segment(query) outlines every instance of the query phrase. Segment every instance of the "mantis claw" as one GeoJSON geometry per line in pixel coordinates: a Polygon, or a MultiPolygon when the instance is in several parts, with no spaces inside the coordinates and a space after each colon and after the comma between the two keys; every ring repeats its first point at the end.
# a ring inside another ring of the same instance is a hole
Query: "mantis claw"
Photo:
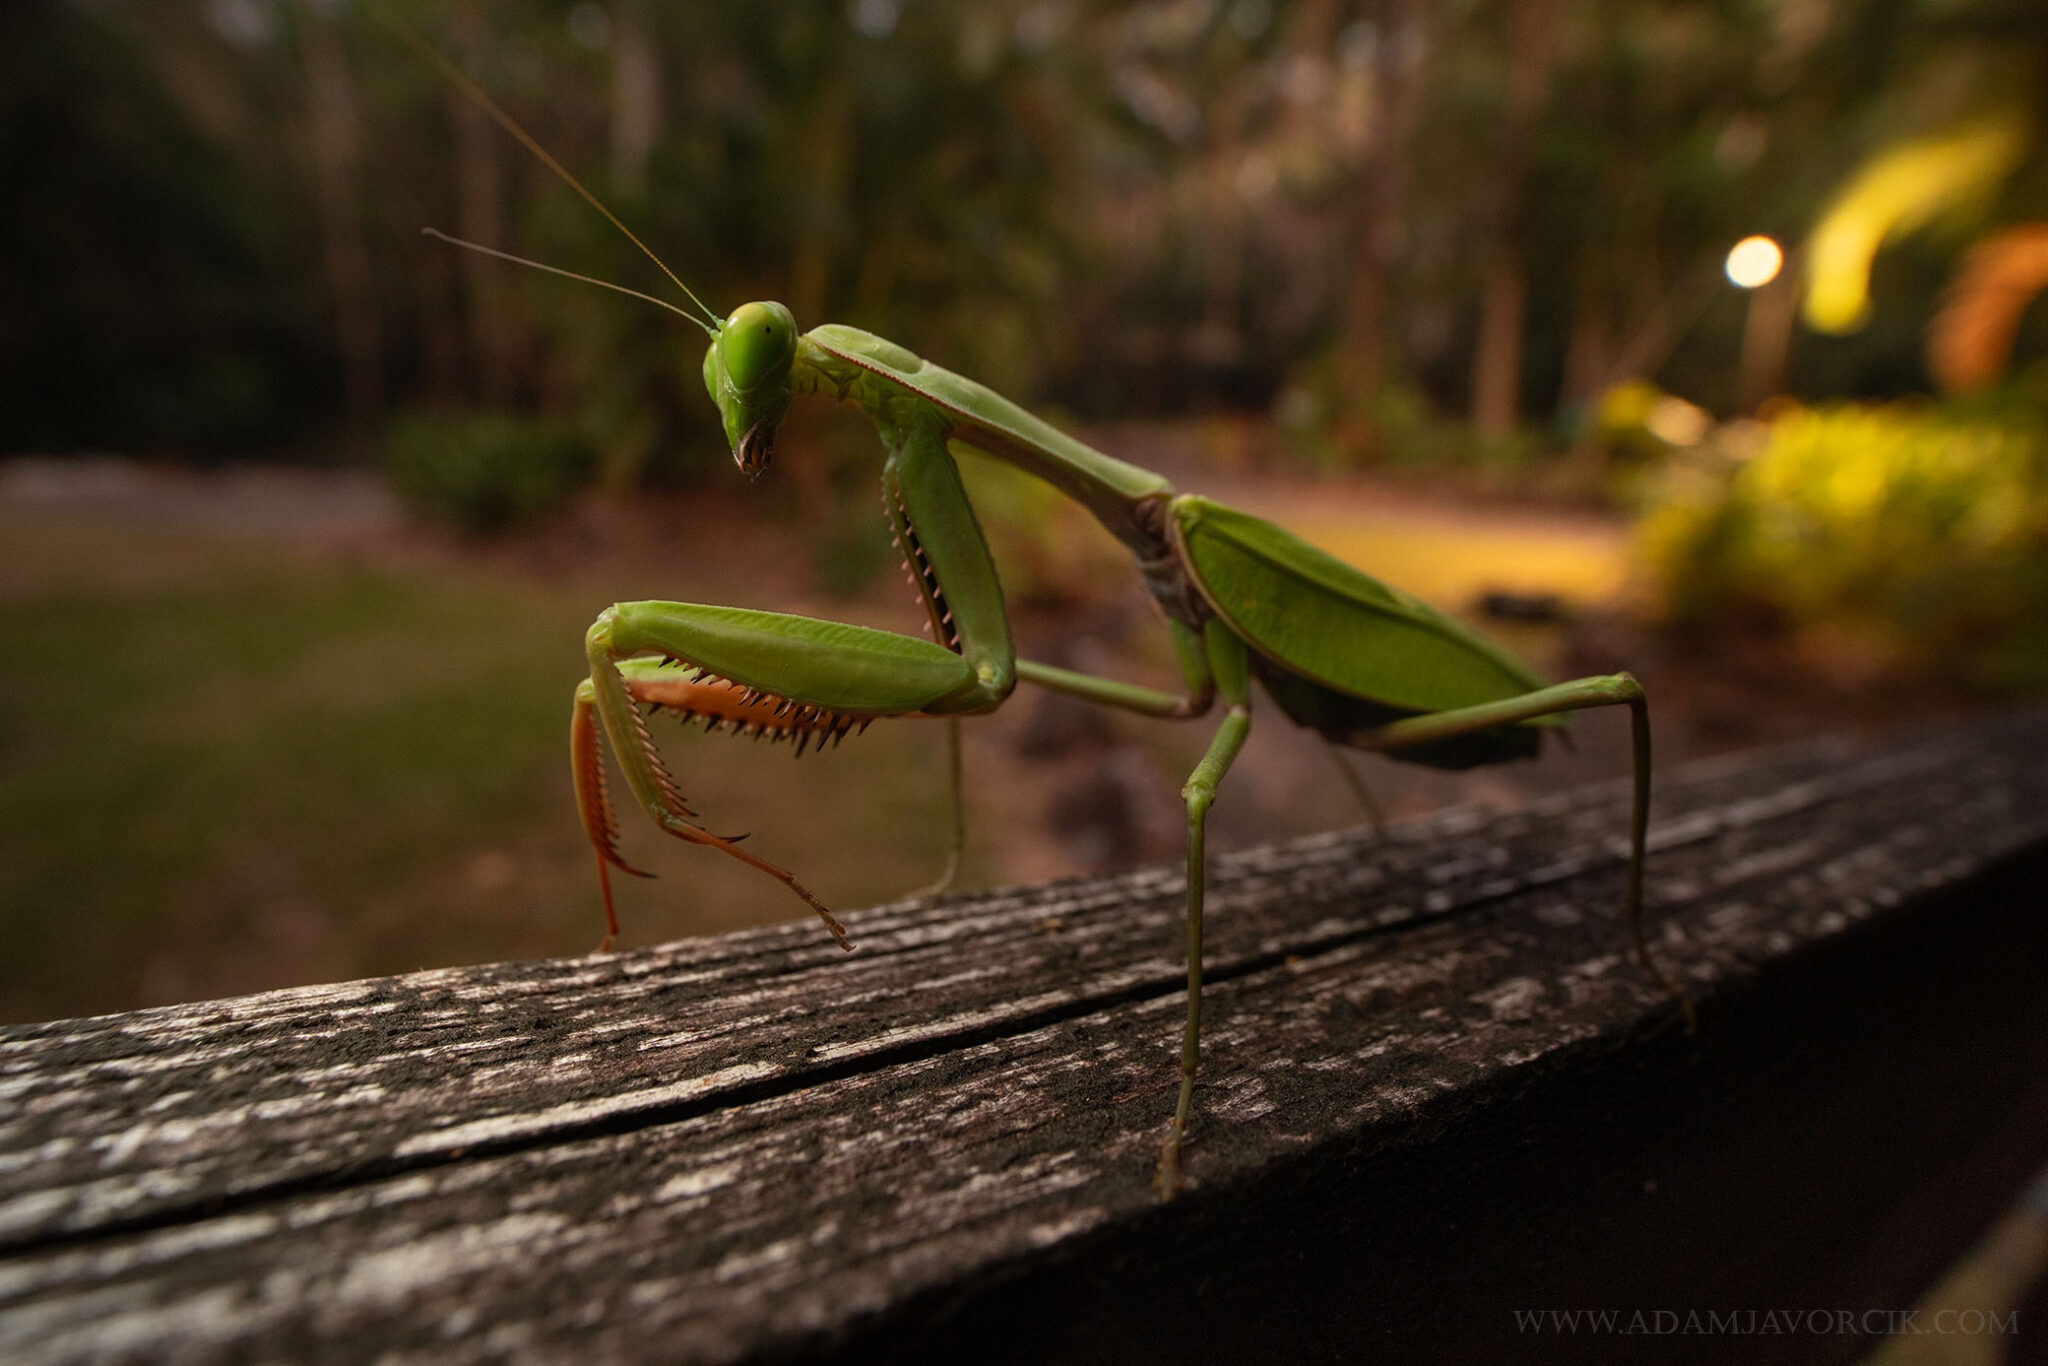
{"type": "Polygon", "coordinates": [[[592,704],[579,690],[576,709],[572,720],[572,767],[580,815],[599,860],[601,877],[607,864],[636,877],[651,878],[655,875],[628,864],[617,850],[617,824],[602,763],[599,737],[592,704]]]}
{"type": "Polygon", "coordinates": [[[608,672],[624,690],[622,714],[626,736],[612,735],[622,761],[639,795],[660,828],[684,842],[715,848],[781,881],[816,911],[841,949],[853,950],[844,927],[821,901],[787,870],[738,847],[749,834],[719,835],[702,828],[662,760],[644,718],[654,712],[672,713],[686,723],[701,719],[707,733],[723,728],[776,743],[791,741],[796,755],[842,737],[858,723],[863,729],[873,717],[849,715],[731,682],[701,665],[670,655],[601,669],[578,687],[572,725],[572,767],[580,816],[597,861],[607,929],[599,951],[608,950],[619,932],[610,875],[613,868],[641,878],[653,876],[625,862],[618,850],[616,817],[609,797],[603,763],[599,673],[608,672]]]}

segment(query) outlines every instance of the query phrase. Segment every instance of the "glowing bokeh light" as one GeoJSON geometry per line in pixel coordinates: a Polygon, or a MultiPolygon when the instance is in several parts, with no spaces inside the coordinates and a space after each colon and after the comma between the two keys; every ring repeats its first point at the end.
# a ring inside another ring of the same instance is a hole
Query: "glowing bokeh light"
{"type": "Polygon", "coordinates": [[[1887,238],[1917,230],[1947,212],[1987,195],[2022,158],[2032,134],[2023,121],[2002,115],[1893,145],[1875,156],[1846,183],[1808,238],[1802,267],[1807,286],[1801,316],[1814,330],[1840,335],[1860,329],[1870,314],[1869,282],[1874,257],[1887,238]]]}
{"type": "Polygon", "coordinates": [[[1666,395],[1654,404],[1644,419],[1644,426],[1653,435],[1674,446],[1687,447],[1697,445],[1711,430],[1712,418],[1704,409],[1677,397],[1666,395]]]}
{"type": "Polygon", "coordinates": [[[1776,278],[1783,264],[1783,253],[1777,243],[1768,236],[1754,235],[1740,241],[1729,251],[1725,264],[1725,273],[1730,281],[1745,289],[1758,288],[1776,278]]]}

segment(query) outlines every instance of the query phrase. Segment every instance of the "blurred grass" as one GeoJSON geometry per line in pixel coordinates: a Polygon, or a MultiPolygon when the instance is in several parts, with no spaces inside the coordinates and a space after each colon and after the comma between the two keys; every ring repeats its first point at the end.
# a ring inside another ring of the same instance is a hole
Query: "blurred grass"
{"type": "MultiPolygon", "coordinates": [[[[195,536],[15,519],[0,522],[0,560],[35,568],[0,594],[0,821],[10,847],[0,863],[0,1019],[42,1018],[435,965],[589,950],[600,929],[593,872],[572,811],[564,739],[583,631],[603,600],[518,576],[369,569],[195,536]]],[[[792,863],[840,904],[903,893],[937,869],[938,794],[920,787],[931,741],[877,728],[859,751],[767,765],[746,748],[701,782],[692,738],[663,737],[687,789],[720,829],[762,828],[764,854],[792,863]],[[894,860],[875,846],[901,827],[912,851],[894,860]],[[863,777],[817,773],[853,759],[863,777]],[[801,819],[779,822],[776,812],[801,797],[801,819]]],[[[630,943],[802,913],[783,889],[741,868],[642,833],[627,819],[631,856],[669,876],[654,894],[628,879],[621,898],[630,943]]]]}

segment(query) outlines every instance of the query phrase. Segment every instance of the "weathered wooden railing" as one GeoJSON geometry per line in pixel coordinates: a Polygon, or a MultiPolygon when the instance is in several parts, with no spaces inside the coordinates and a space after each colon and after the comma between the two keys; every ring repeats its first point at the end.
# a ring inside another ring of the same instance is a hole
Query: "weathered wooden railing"
{"type": "Polygon", "coordinates": [[[1870,1350],[1870,1329],[1744,1336],[1737,1318],[1645,1342],[1673,1313],[1902,1308],[2048,1155],[2048,715],[1990,719],[1880,742],[1823,741],[1661,774],[1650,877],[1656,951],[1701,1000],[1696,1037],[1629,960],[1619,919],[1623,794],[1617,784],[1496,817],[1458,810],[1374,838],[1347,832],[1221,858],[1212,874],[1208,1045],[1185,1195],[1162,1208],[1148,1185],[1173,1086],[1181,982],[1176,870],[857,911],[850,959],[806,921],[607,957],[444,971],[0,1031],[0,1358],[10,1361],[415,1360],[1255,1361],[1573,1359],[1848,1361],[1870,1350]],[[1539,1316],[1547,1310],[1621,1310],[1607,1328],[1539,1316]]]}

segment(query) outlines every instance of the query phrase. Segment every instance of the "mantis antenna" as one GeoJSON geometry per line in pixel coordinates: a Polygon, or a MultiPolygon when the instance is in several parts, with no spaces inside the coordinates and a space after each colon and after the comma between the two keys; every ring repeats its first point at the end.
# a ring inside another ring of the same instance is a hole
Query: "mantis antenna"
{"type": "MultiPolygon", "coordinates": [[[[662,304],[704,327],[708,334],[716,338],[721,320],[638,236],[479,86],[405,22],[373,5],[370,11],[396,31],[405,42],[440,71],[454,85],[605,218],[666,275],[710,321],[708,325],[673,305],[662,304]]],[[[657,303],[664,302],[644,294],[454,238],[428,229],[429,235],[483,253],[602,286],[657,303]]]]}
{"type": "Polygon", "coordinates": [[[608,281],[575,272],[493,248],[448,234],[431,227],[421,229],[423,234],[460,248],[512,263],[528,267],[613,291],[653,304],[684,318],[716,337],[716,331],[685,309],[667,300],[608,281]]]}

